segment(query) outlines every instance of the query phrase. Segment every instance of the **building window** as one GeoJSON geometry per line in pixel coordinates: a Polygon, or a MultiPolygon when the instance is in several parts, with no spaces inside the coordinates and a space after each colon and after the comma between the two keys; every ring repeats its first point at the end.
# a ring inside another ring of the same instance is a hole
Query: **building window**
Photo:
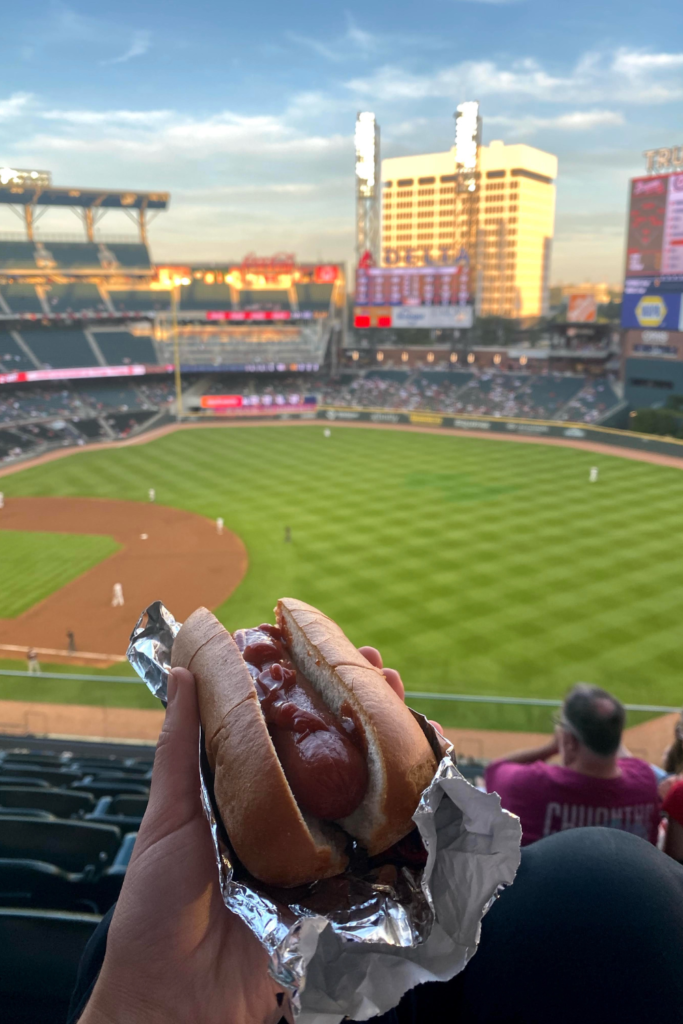
{"type": "Polygon", "coordinates": [[[418,207],[434,207],[436,201],[432,200],[420,200],[417,204],[418,207]]]}
{"type": "Polygon", "coordinates": [[[545,175],[522,168],[516,168],[511,170],[511,175],[514,177],[521,177],[546,184],[553,184],[553,179],[545,175]]]}
{"type": "Polygon", "coordinates": [[[401,199],[402,198],[411,198],[413,194],[412,190],[405,191],[397,191],[397,198],[401,199]]]}
{"type": "Polygon", "coordinates": [[[399,188],[407,187],[412,186],[414,182],[414,178],[406,178],[402,179],[398,179],[397,184],[399,188]]]}
{"type": "Polygon", "coordinates": [[[418,189],[418,196],[429,196],[434,195],[436,189],[430,188],[432,189],[418,189]]]}
{"type": "Polygon", "coordinates": [[[487,179],[494,179],[503,178],[507,175],[505,170],[494,170],[492,171],[488,171],[486,175],[487,179]]]}
{"type": "Polygon", "coordinates": [[[434,184],[436,179],[432,176],[433,177],[421,177],[417,180],[419,185],[427,185],[434,184]]]}

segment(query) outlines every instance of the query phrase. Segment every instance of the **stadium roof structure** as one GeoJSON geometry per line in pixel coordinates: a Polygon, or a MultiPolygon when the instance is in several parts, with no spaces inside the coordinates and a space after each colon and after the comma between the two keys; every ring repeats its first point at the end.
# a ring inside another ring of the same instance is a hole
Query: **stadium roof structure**
{"type": "Polygon", "coordinates": [[[25,222],[28,241],[34,241],[34,225],[49,207],[71,208],[84,222],[88,242],[94,242],[94,228],[106,211],[113,209],[120,209],[127,213],[137,224],[141,243],[147,244],[148,211],[154,215],[168,208],[170,197],[168,192],[125,191],[88,188],[60,187],[23,181],[0,184],[0,204],[8,206],[25,222]]]}

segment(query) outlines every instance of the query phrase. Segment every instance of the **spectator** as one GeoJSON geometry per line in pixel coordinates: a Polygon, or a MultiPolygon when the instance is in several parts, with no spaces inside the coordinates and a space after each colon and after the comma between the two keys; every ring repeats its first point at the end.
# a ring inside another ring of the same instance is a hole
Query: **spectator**
{"type": "Polygon", "coordinates": [[[663,810],[668,819],[668,823],[664,845],[664,852],[683,864],[683,779],[678,779],[667,792],[663,804],[663,810]]]}
{"type": "Polygon", "coordinates": [[[663,763],[663,769],[669,775],[677,775],[683,772],[683,710],[674,728],[674,740],[665,752],[663,763]]]}
{"type": "Polygon", "coordinates": [[[650,765],[634,756],[619,757],[625,714],[623,706],[615,697],[598,687],[580,683],[566,697],[553,738],[541,747],[517,751],[489,765],[485,774],[487,790],[499,792],[503,807],[521,817],[523,846],[566,829],[587,826],[603,826],[625,830],[656,844],[659,821],[659,802],[656,777],[650,765]],[[548,764],[549,759],[558,754],[562,764],[548,764]]]}

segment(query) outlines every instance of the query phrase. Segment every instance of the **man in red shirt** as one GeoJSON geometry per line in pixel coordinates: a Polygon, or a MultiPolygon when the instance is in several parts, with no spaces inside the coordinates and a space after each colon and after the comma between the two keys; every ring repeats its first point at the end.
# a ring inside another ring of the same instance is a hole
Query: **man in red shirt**
{"type": "Polygon", "coordinates": [[[490,764],[485,773],[487,791],[497,791],[504,808],[520,817],[522,828],[522,844],[526,845],[566,829],[588,826],[601,826],[623,829],[656,844],[660,812],[655,774],[649,764],[637,758],[619,756],[625,713],[623,706],[614,696],[596,686],[579,683],[566,696],[553,739],[541,747],[515,752],[490,764]],[[555,754],[560,754],[561,765],[546,763],[555,754]]]}

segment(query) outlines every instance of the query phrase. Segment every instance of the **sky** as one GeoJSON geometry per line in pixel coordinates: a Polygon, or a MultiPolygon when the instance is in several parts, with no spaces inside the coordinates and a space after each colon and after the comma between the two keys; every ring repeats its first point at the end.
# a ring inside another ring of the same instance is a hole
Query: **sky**
{"type": "MultiPolygon", "coordinates": [[[[683,144],[683,4],[678,0],[574,0],[563,4],[537,0],[433,0],[429,4],[392,0],[332,5],[304,0],[234,4],[212,0],[99,0],[98,4],[35,0],[31,5],[7,5],[0,37],[0,165],[51,170],[54,184],[170,191],[172,204],[150,227],[151,249],[157,261],[222,261],[289,250],[301,259],[352,260],[354,239],[354,123],[357,110],[374,110],[380,123],[382,156],[447,150],[453,144],[455,107],[464,100],[480,100],[485,141],[525,142],[558,155],[557,214],[552,270],[553,283],[622,279],[628,178],[644,172],[643,149],[683,144]]],[[[72,211],[48,211],[39,227],[46,235],[81,230],[72,211]]],[[[102,225],[103,233],[127,233],[133,229],[122,213],[110,213],[102,225]]],[[[0,231],[22,231],[10,210],[1,209],[0,231]]]]}

